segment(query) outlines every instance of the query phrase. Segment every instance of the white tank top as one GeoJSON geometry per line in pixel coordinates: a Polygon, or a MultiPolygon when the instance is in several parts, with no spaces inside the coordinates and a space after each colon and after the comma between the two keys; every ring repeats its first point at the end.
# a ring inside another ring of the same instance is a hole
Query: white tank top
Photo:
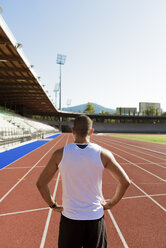
{"type": "Polygon", "coordinates": [[[83,144],[72,143],[65,146],[62,159],[59,165],[59,169],[61,174],[63,191],[62,196],[63,205],[64,211],[61,213],[68,218],[78,220],[92,220],[101,218],[103,216],[104,212],[103,208],[100,203],[103,199],[102,190],[102,176],[104,167],[100,157],[100,153],[101,147],[96,144],[90,143],[83,149],[78,146],[83,144]]]}

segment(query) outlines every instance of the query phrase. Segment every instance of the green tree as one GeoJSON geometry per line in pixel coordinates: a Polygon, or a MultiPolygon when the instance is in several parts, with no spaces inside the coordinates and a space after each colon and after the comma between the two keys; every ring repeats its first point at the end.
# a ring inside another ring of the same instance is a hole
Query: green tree
{"type": "MultiPolygon", "coordinates": [[[[99,114],[108,115],[112,114],[108,111],[105,111],[103,109],[99,114]]],[[[103,122],[106,123],[110,123],[110,119],[104,119],[103,122]]]]}
{"type": "Polygon", "coordinates": [[[145,115],[152,116],[154,116],[158,114],[158,112],[155,106],[151,105],[148,109],[145,110],[145,115]]]}
{"type": "Polygon", "coordinates": [[[98,114],[102,114],[109,115],[112,114],[108,111],[105,111],[103,110],[98,114]]]}
{"type": "Polygon", "coordinates": [[[95,113],[95,110],[93,104],[92,104],[88,102],[87,106],[86,104],[86,109],[82,112],[85,113],[93,113],[91,114],[95,113]]]}
{"type": "Polygon", "coordinates": [[[116,111],[115,110],[114,115],[120,115],[120,112],[117,108],[116,111]]]}

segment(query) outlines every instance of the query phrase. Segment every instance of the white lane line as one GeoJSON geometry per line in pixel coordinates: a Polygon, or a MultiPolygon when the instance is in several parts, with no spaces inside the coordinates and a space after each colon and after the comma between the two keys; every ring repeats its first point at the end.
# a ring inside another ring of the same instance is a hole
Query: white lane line
{"type": "Polygon", "coordinates": [[[120,238],[123,245],[123,247],[128,248],[129,248],[121,231],[114,217],[111,212],[111,210],[107,210],[108,213],[113,223],[113,225],[114,225],[117,232],[120,238]]]}
{"type": "MultiPolygon", "coordinates": [[[[145,197],[147,197],[151,200],[163,210],[166,211],[166,209],[155,200],[149,195],[144,191],[137,185],[132,181],[132,184],[138,189],[145,195],[147,196],[145,197]]],[[[112,174],[110,173],[112,172],[108,171],[110,175],[112,174]]]]}
{"type": "MultiPolygon", "coordinates": [[[[52,211],[52,210],[50,207],[49,210],[45,226],[41,242],[40,247],[40,248],[44,248],[45,243],[48,229],[51,217],[52,211]]],[[[59,181],[60,175],[60,173],[58,173],[58,175],[54,191],[53,195],[53,199],[55,199],[55,197],[59,181]]]]}
{"type": "MultiPolygon", "coordinates": [[[[139,166],[136,164],[128,160],[121,156],[116,153],[113,152],[113,154],[114,154],[119,157],[131,164],[136,167],[142,170],[155,177],[164,182],[166,182],[166,180],[149,171],[145,169],[140,166],[139,166]]],[[[120,148],[119,150],[121,150],[120,148]]]]}
{"type": "MultiPolygon", "coordinates": [[[[163,210],[165,211],[165,208],[164,208],[156,201],[151,197],[144,191],[138,186],[133,182],[132,182],[135,187],[136,187],[150,199],[156,204],[163,210]]],[[[140,167],[140,168],[144,170],[150,174],[156,177],[165,182],[166,182],[166,180],[163,179],[150,172],[149,172],[146,170],[140,167]]],[[[122,157],[116,154],[118,156],[125,160],[127,160],[122,157]]],[[[138,167],[140,166],[136,166],[134,163],[130,162],[132,164],[137,167],[138,167]]]]}
{"type": "MultiPolygon", "coordinates": [[[[5,169],[7,170],[20,169],[33,168],[30,166],[28,167],[11,167],[5,169]]],[[[44,166],[36,166],[36,168],[44,168],[44,166]]]]}
{"type": "Polygon", "coordinates": [[[51,148],[47,151],[48,152],[44,154],[33,167],[32,166],[30,170],[28,170],[28,171],[14,186],[0,199],[0,203],[1,202],[12,192],[23,179],[31,172],[42,159],[56,146],[63,138],[62,136],[61,139],[60,139],[54,144],[55,145],[51,147],[53,148],[51,148]]]}
{"type": "Polygon", "coordinates": [[[107,210],[108,213],[113,223],[120,238],[122,242],[124,247],[127,248],[129,248],[120,230],[116,221],[115,220],[115,219],[112,214],[110,210],[107,210]]]}
{"type": "MultiPolygon", "coordinates": [[[[136,187],[150,199],[163,210],[165,211],[165,208],[162,206],[156,201],[151,197],[144,191],[138,186],[133,182],[131,183],[136,187]]],[[[141,167],[140,168],[144,170],[150,174],[156,177],[165,182],[166,182],[166,180],[163,179],[150,172],[147,171],[141,167]]],[[[116,155],[129,162],[129,161],[117,154],[116,155]]],[[[137,167],[140,167],[134,164],[134,163],[130,162],[132,164],[137,167]]],[[[109,172],[111,175],[110,171],[109,172]]]]}
{"type": "Polygon", "coordinates": [[[49,208],[50,207],[47,207],[43,208],[36,209],[21,211],[8,213],[0,214],[0,217],[5,216],[13,215],[26,213],[39,211],[44,210],[48,210],[49,208]]]}
{"type": "Polygon", "coordinates": [[[112,141],[112,142],[119,143],[129,146],[135,147],[140,149],[148,151],[162,155],[166,156],[166,153],[164,153],[154,150],[143,147],[138,146],[126,143],[122,142],[115,140],[117,141],[113,140],[112,141]]]}
{"type": "MultiPolygon", "coordinates": [[[[151,162],[137,162],[138,165],[147,165],[151,164],[151,162]]],[[[166,162],[162,162],[162,164],[160,161],[160,164],[166,165],[166,162]]],[[[124,162],[120,163],[126,165],[124,164],[129,164],[125,162],[123,163],[124,162]]]]}
{"type": "MultiPolygon", "coordinates": [[[[122,151],[124,152],[135,157],[140,158],[141,157],[141,159],[149,163],[154,164],[157,166],[161,167],[165,169],[166,169],[166,166],[164,166],[155,162],[152,161],[144,158],[143,157],[142,158],[140,154],[139,156],[134,154],[130,152],[128,152],[124,150],[122,151]]],[[[114,145],[114,148],[119,149],[121,148],[116,148],[114,145]]],[[[123,145],[119,145],[122,147],[123,149],[123,145]]],[[[143,154],[145,154],[144,152],[143,154]]]]}
{"type": "MultiPolygon", "coordinates": [[[[134,149],[138,147],[130,148],[132,147],[126,147],[125,144],[118,144],[123,147],[124,147],[129,150],[137,152],[143,154],[145,154],[150,157],[160,159],[158,160],[166,161],[166,158],[161,158],[161,156],[156,156],[156,154],[151,155],[153,154],[149,153],[146,152],[148,151],[141,151],[138,149],[134,149]]],[[[161,162],[160,162],[161,164],[163,163],[161,162]]]]}
{"type": "MultiPolygon", "coordinates": [[[[136,196],[124,197],[122,198],[123,200],[130,199],[145,198],[147,198],[147,196],[146,195],[139,195],[141,196],[136,196]]],[[[162,196],[166,196],[166,194],[152,194],[148,196],[155,197],[162,196]]]]}
{"type": "MultiPolygon", "coordinates": [[[[166,209],[151,197],[144,191],[138,186],[133,182],[131,183],[144,194],[157,205],[163,210],[166,211],[166,209]]],[[[163,179],[150,172],[146,170],[141,167],[138,166],[126,159],[117,154],[116,155],[126,161],[131,163],[132,164],[137,167],[139,167],[139,168],[144,170],[150,174],[151,174],[156,177],[165,182],[166,182],[166,180],[163,179]]],[[[106,143],[101,141],[99,142],[107,145],[109,146],[111,146],[106,143]]],[[[112,172],[108,171],[110,175],[112,174],[110,173],[112,172]]]]}
{"type": "MultiPolygon", "coordinates": [[[[166,182],[166,180],[160,177],[145,169],[140,166],[139,166],[136,164],[128,160],[121,156],[116,153],[112,152],[112,153],[126,161],[136,167],[137,167],[142,170],[148,173],[149,174],[150,174],[155,177],[162,181],[166,182]]],[[[100,142],[108,146],[116,148],[116,149],[124,152],[126,152],[121,149],[115,147],[105,142],[101,141],[100,142]]]]}
{"type": "MultiPolygon", "coordinates": [[[[52,210],[50,207],[46,222],[42,238],[40,246],[40,248],[44,248],[45,243],[47,234],[50,221],[52,212],[52,210]]],[[[55,199],[55,197],[58,185],[60,178],[60,173],[58,173],[58,177],[57,178],[55,187],[53,195],[53,199],[55,199]]],[[[67,137],[65,146],[66,145],[67,145],[69,137],[68,135],[67,137]]]]}
{"type": "MultiPolygon", "coordinates": [[[[13,212],[6,213],[2,214],[0,214],[0,217],[5,216],[20,214],[26,213],[35,212],[43,210],[47,210],[50,208],[48,207],[44,207],[46,208],[41,208],[28,210],[13,212]]],[[[143,198],[147,198],[147,196],[145,195],[141,195],[139,196],[123,197],[122,200],[132,199],[143,198]]],[[[165,194],[154,194],[148,196],[155,197],[166,196],[166,192],[165,194]]]]}
{"type": "MultiPolygon", "coordinates": [[[[114,147],[114,148],[124,152],[135,157],[140,158],[140,159],[150,163],[153,164],[154,164],[159,167],[163,167],[161,168],[166,169],[166,167],[157,163],[150,160],[148,160],[140,156],[138,156],[130,152],[128,152],[119,148],[115,147],[117,146],[110,145],[110,141],[109,143],[107,142],[108,143],[104,143],[112,147],[114,147]]],[[[124,147],[121,145],[119,145],[123,147],[122,148],[124,147]]]]}
{"type": "Polygon", "coordinates": [[[155,200],[149,195],[144,191],[137,185],[133,182],[131,183],[144,194],[150,199],[164,211],[166,212],[166,209],[155,200]]]}

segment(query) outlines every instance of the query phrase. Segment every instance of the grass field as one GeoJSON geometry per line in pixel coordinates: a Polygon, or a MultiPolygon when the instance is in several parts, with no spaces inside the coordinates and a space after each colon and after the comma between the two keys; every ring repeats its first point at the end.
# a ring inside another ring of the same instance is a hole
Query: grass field
{"type": "Polygon", "coordinates": [[[166,134],[107,134],[110,136],[118,137],[123,138],[135,140],[147,142],[154,143],[162,144],[166,145],[166,134]]]}

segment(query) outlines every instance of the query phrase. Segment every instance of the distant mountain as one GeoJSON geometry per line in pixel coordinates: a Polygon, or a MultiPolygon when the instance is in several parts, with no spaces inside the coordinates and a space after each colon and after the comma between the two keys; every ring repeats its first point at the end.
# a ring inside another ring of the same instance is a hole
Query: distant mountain
{"type": "MultiPolygon", "coordinates": [[[[72,112],[83,113],[83,112],[86,108],[87,103],[85,104],[83,104],[75,106],[70,107],[62,108],[63,111],[72,112]]],[[[115,111],[115,109],[107,108],[97,104],[90,102],[94,107],[95,109],[95,113],[98,114],[103,110],[106,111],[110,112],[112,115],[115,111]]]]}

